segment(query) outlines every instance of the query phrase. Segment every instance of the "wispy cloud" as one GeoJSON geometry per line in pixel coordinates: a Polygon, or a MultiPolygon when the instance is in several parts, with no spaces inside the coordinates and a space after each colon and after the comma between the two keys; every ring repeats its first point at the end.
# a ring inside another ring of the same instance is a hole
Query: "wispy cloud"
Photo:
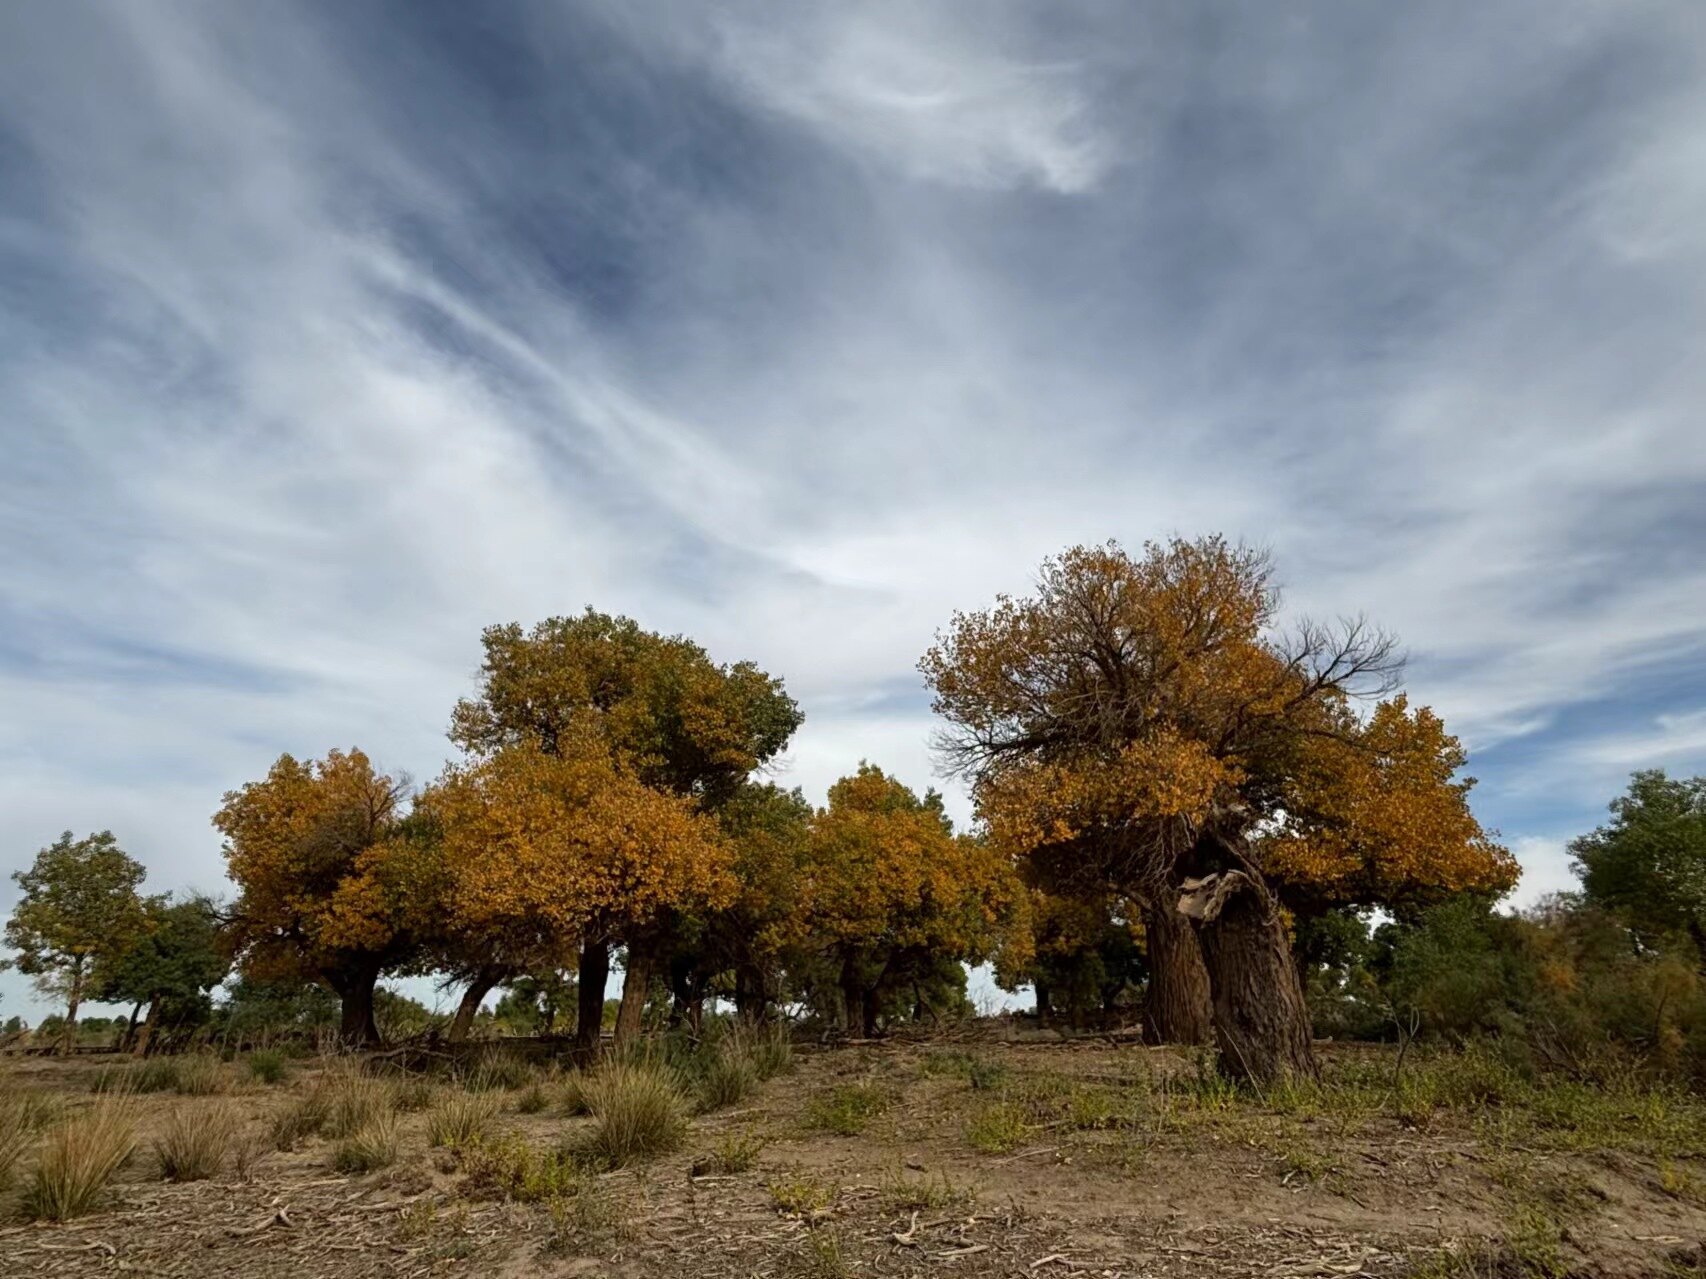
{"type": "Polygon", "coordinates": [[[1693,349],[1706,318],[1705,34],[1692,3],[1495,3],[1449,17],[1418,7],[818,6],[536,3],[491,18],[454,5],[16,7],[0,15],[0,702],[0,865],[16,867],[64,827],[114,827],[166,883],[215,881],[220,863],[206,813],[277,753],[359,742],[392,767],[435,772],[449,706],[473,675],[481,625],[599,605],[782,672],[809,713],[786,775],[814,792],[865,755],[928,784],[928,711],[911,665],[948,612],[1026,585],[1036,560],[1070,542],[1220,530],[1273,544],[1297,610],[1367,613],[1399,631],[1415,655],[1411,682],[1475,747],[1481,813],[1517,845],[1536,885],[1565,875],[1561,841],[1594,822],[1627,767],[1706,768],[1698,720],[1706,700],[1706,370],[1693,349]]]}

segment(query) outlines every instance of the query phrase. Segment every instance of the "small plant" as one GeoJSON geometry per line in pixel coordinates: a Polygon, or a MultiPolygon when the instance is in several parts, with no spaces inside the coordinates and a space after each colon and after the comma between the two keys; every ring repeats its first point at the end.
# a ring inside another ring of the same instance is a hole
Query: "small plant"
{"type": "Polygon", "coordinates": [[[431,1110],[428,1117],[429,1142],[432,1146],[459,1149],[472,1145],[486,1135],[499,1110],[499,1102],[486,1094],[447,1093],[431,1110]]]}
{"type": "Polygon", "coordinates": [[[268,1143],[261,1135],[254,1132],[238,1132],[233,1139],[231,1150],[231,1164],[233,1173],[238,1180],[246,1183],[251,1181],[268,1152],[268,1143]]]}
{"type": "Polygon", "coordinates": [[[803,1279],[844,1279],[852,1272],[844,1254],[839,1234],[833,1229],[825,1228],[810,1231],[797,1258],[795,1272],[803,1279]]]}
{"type": "Polygon", "coordinates": [[[383,1110],[374,1114],[343,1138],[334,1151],[333,1166],[337,1171],[345,1173],[365,1173],[389,1166],[396,1161],[399,1148],[399,1123],[392,1112],[383,1110]]]}
{"type": "Polygon", "coordinates": [[[553,1252],[568,1252],[574,1244],[591,1245],[611,1236],[622,1237],[629,1233],[626,1214],[621,1203],[594,1177],[585,1177],[567,1194],[557,1196],[550,1201],[552,1231],[547,1246],[553,1252]]]}
{"type": "Polygon", "coordinates": [[[690,1170],[693,1176],[738,1174],[747,1171],[755,1166],[759,1155],[767,1143],[759,1133],[732,1131],[721,1135],[707,1153],[695,1159],[690,1170]]]}
{"type": "Polygon", "coordinates": [[[889,1206],[896,1211],[931,1210],[943,1208],[969,1200],[974,1197],[969,1190],[955,1184],[946,1172],[926,1173],[915,1177],[898,1168],[885,1175],[882,1189],[889,1206]]]}
{"type": "Polygon", "coordinates": [[[1024,1110],[1011,1102],[998,1102],[979,1111],[965,1125],[965,1138],[973,1148],[986,1153],[1008,1153],[1021,1147],[1029,1137],[1030,1128],[1024,1110]]]}
{"type": "Polygon", "coordinates": [[[568,1150],[534,1147],[517,1136],[470,1146],[462,1154],[462,1167],[466,1176],[465,1187],[469,1194],[521,1202],[542,1202],[577,1193],[589,1176],[568,1150]]]}
{"type": "Polygon", "coordinates": [[[671,1072],[661,1066],[636,1062],[611,1062],[583,1082],[587,1105],[595,1123],[584,1147],[586,1155],[611,1168],[621,1167],[637,1159],[665,1153],[681,1146],[687,1127],[684,1101],[671,1072]]]}
{"type": "Polygon", "coordinates": [[[439,1092],[430,1080],[418,1077],[408,1077],[394,1084],[391,1091],[391,1107],[399,1113],[417,1113],[432,1106],[439,1092]]]}
{"type": "Polygon", "coordinates": [[[257,1050],[249,1055],[246,1063],[251,1076],[255,1081],[267,1085],[277,1085],[283,1081],[287,1073],[287,1064],[284,1054],[278,1049],[269,1048],[257,1050]]]}
{"type": "Polygon", "coordinates": [[[391,1089],[382,1081],[353,1069],[338,1071],[325,1085],[327,1107],[324,1131],[334,1139],[344,1138],[372,1124],[381,1116],[391,1111],[391,1089]]]}
{"type": "Polygon", "coordinates": [[[515,1102],[517,1113],[528,1115],[537,1114],[547,1109],[549,1100],[544,1088],[540,1083],[534,1082],[520,1093],[515,1102]]]}
{"type": "Polygon", "coordinates": [[[271,1134],[274,1147],[283,1152],[293,1151],[307,1137],[319,1134],[325,1127],[330,1111],[330,1098],[325,1090],[316,1088],[290,1103],[275,1116],[271,1125],[271,1134]]]}
{"type": "Polygon", "coordinates": [[[807,1109],[806,1119],[809,1126],[838,1135],[853,1136],[863,1132],[870,1120],[886,1109],[888,1102],[887,1094],[875,1084],[861,1083],[837,1087],[829,1093],[813,1098],[807,1109]]]}
{"type": "Polygon", "coordinates": [[[117,1170],[129,1159],[136,1146],[135,1129],[128,1111],[116,1103],[99,1103],[90,1110],[50,1129],[42,1145],[30,1178],[24,1187],[23,1208],[28,1216],[58,1221],[73,1219],[90,1211],[117,1170]]]}
{"type": "Polygon", "coordinates": [[[184,1059],[178,1068],[173,1086],[179,1094],[191,1096],[209,1096],[223,1092],[227,1085],[227,1076],[221,1061],[209,1054],[199,1054],[184,1059]]]}
{"type": "Polygon", "coordinates": [[[767,1187],[772,1203],[778,1211],[787,1216],[801,1218],[809,1218],[825,1213],[835,1200],[837,1192],[835,1187],[817,1178],[801,1172],[796,1172],[771,1181],[767,1187]]]}
{"type": "Polygon", "coordinates": [[[180,1107],[169,1117],[163,1130],[152,1143],[162,1177],[175,1183],[207,1179],[215,1175],[224,1163],[237,1129],[236,1115],[228,1106],[221,1104],[210,1108],[180,1107]]]}
{"type": "Polygon", "coordinates": [[[748,1057],[761,1081],[766,1081],[789,1070],[792,1065],[793,1047],[792,1038],[786,1023],[775,1022],[754,1030],[738,1032],[748,1057]]]}
{"type": "Polygon", "coordinates": [[[579,1071],[572,1071],[563,1077],[560,1093],[560,1108],[565,1115],[572,1116],[582,1115],[588,1113],[588,1106],[585,1087],[586,1077],[584,1073],[579,1071]]]}

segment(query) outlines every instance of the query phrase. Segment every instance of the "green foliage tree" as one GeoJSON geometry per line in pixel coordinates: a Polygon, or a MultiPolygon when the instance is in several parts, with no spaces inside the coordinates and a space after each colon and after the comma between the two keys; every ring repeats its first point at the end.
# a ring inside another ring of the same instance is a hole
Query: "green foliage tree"
{"type": "Polygon", "coordinates": [[[122,952],[147,928],[147,914],[138,890],[146,871],[120,847],[110,830],[75,839],[69,830],[54,843],[39,851],[31,868],[12,875],[23,893],[5,928],[5,943],[15,952],[17,969],[35,978],[40,989],[66,997],[67,1011],[61,1037],[62,1050],[69,1052],[75,1038],[77,1013],[95,967],[122,952]]]}
{"type": "Polygon", "coordinates": [[[1693,945],[1695,962],[1706,968],[1706,778],[1670,779],[1661,769],[1635,772],[1625,793],[1610,804],[1613,820],[1569,844],[1586,901],[1620,914],[1645,946],[1660,947],[1670,937],[1686,936],[1693,945]]]}
{"type": "Polygon", "coordinates": [[[168,895],[144,900],[145,927],[137,933],[132,944],[105,957],[96,967],[92,987],[95,998],[105,1002],[130,1004],[147,1010],[131,1049],[139,1057],[146,1053],[167,1005],[191,1005],[223,981],[231,966],[218,910],[213,900],[197,895],[175,903],[168,895]]]}

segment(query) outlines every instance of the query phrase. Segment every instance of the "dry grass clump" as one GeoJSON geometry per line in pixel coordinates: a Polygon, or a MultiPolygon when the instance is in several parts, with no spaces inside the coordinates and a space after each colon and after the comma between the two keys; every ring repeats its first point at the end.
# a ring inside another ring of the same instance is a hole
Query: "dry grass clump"
{"type": "Polygon", "coordinates": [[[95,1073],[91,1083],[91,1091],[100,1094],[140,1094],[179,1090],[181,1064],[177,1058],[155,1057],[139,1062],[103,1066],[95,1073]]]}
{"type": "Polygon", "coordinates": [[[127,1108],[115,1102],[102,1102],[83,1113],[50,1129],[41,1145],[34,1168],[24,1188],[22,1208],[30,1217],[61,1221],[84,1215],[94,1207],[112,1177],[133,1153],[137,1145],[133,1120],[127,1108]]]}
{"type": "Polygon", "coordinates": [[[319,1134],[326,1125],[331,1101],[324,1088],[315,1088],[294,1100],[276,1114],[271,1123],[272,1143],[277,1150],[285,1152],[293,1151],[307,1137],[319,1134]]]}
{"type": "Polygon", "coordinates": [[[428,1115],[428,1133],[431,1146],[459,1149],[472,1145],[486,1134],[499,1112],[499,1101],[488,1094],[458,1092],[444,1095],[428,1115]]]}
{"type": "Polygon", "coordinates": [[[274,1048],[257,1049],[248,1056],[246,1063],[252,1078],[261,1084],[276,1085],[283,1081],[287,1073],[286,1058],[281,1050],[274,1048]]]}
{"type": "Polygon", "coordinates": [[[211,1107],[181,1107],[172,1114],[152,1145],[163,1177],[174,1182],[185,1182],[206,1179],[215,1175],[223,1165],[239,1128],[238,1115],[227,1105],[221,1104],[211,1107]]]}
{"type": "Polygon", "coordinates": [[[374,1113],[341,1140],[334,1151],[333,1165],[336,1170],[346,1173],[363,1173],[386,1167],[395,1162],[399,1151],[399,1125],[395,1115],[390,1110],[381,1110],[374,1113]]]}
{"type": "Polygon", "coordinates": [[[174,1087],[178,1093],[191,1096],[208,1096],[224,1092],[229,1082],[223,1065],[216,1057],[209,1054],[199,1054],[183,1059],[178,1065],[174,1087]]]}
{"type": "Polygon", "coordinates": [[[327,1106],[324,1130],[329,1137],[336,1139],[344,1138],[372,1125],[392,1110],[392,1090],[384,1081],[360,1072],[358,1068],[341,1068],[331,1073],[322,1085],[326,1092],[327,1106]]]}
{"type": "Polygon", "coordinates": [[[700,1108],[709,1111],[737,1104],[748,1096],[759,1084],[759,1074],[757,1065],[740,1036],[730,1034],[708,1050],[699,1074],[697,1091],[700,1108]]]}
{"type": "Polygon", "coordinates": [[[672,1151],[682,1145],[687,1129],[686,1106],[673,1073],[663,1066],[642,1061],[614,1061],[584,1079],[583,1086],[587,1107],[594,1121],[583,1151],[589,1158],[613,1168],[625,1166],[635,1160],[672,1151]]]}
{"type": "Polygon", "coordinates": [[[15,1167],[24,1153],[33,1143],[38,1133],[59,1118],[62,1109],[56,1100],[39,1093],[21,1091],[0,1096],[0,1191],[8,1187],[15,1167]]]}

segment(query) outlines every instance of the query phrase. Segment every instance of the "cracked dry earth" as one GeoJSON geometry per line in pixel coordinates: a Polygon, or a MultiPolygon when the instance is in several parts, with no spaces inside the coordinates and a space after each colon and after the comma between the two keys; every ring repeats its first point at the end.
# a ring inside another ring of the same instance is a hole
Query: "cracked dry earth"
{"type": "MultiPolygon", "coordinates": [[[[1163,1082],[1188,1064],[1166,1051],[1096,1042],[933,1042],[812,1049],[736,1108],[698,1117],[681,1153],[598,1179],[596,1213],[475,1198],[453,1158],[427,1147],[424,1115],[404,1116],[403,1155],[393,1167],[360,1178],[335,1174],[326,1142],[263,1156],[244,1181],[231,1176],[177,1186],[157,1179],[146,1133],[175,1107],[211,1104],[208,1098],[136,1098],[144,1140],[99,1213],[61,1226],[7,1221],[0,1229],[0,1275],[299,1276],[865,1276],[1133,1276],[1666,1275],[1703,1273],[1699,1245],[1706,1236],[1706,1151],[1576,1148],[1482,1116],[1445,1115],[1425,1122],[1366,1109],[1344,1114],[1169,1093],[1163,1082]],[[826,1132],[824,1114],[849,1090],[874,1100],[857,1133],[826,1132]],[[712,1173],[706,1153],[742,1143],[759,1151],[750,1168],[712,1173]]],[[[11,1076],[86,1103],[89,1063],[29,1062],[11,1076]]],[[[281,1089],[247,1085],[225,1100],[243,1107],[256,1137],[290,1090],[307,1086],[309,1070],[281,1089]]],[[[536,1144],[555,1144],[588,1120],[506,1112],[500,1125],[536,1144]]]]}

